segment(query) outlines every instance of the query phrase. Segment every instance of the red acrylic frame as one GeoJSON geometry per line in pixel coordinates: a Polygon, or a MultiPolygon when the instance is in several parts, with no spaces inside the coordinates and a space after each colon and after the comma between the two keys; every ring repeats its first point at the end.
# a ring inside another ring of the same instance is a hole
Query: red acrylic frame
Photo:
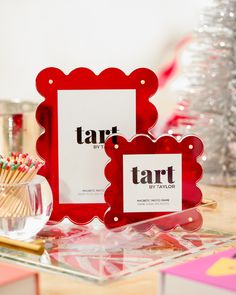
{"type": "MultiPolygon", "coordinates": [[[[141,212],[129,213],[123,212],[123,155],[132,154],[182,154],[182,207],[183,211],[178,214],[173,214],[168,218],[156,220],[156,225],[164,230],[169,230],[179,225],[187,230],[194,230],[199,228],[203,222],[200,214],[197,210],[189,210],[185,213],[184,209],[189,209],[194,207],[201,203],[202,197],[202,193],[196,184],[202,175],[202,169],[199,163],[197,163],[197,157],[203,152],[203,145],[201,140],[194,136],[187,136],[178,142],[174,137],[167,135],[161,137],[154,141],[146,135],[138,135],[128,142],[124,137],[117,135],[116,141],[118,145],[114,145],[111,137],[105,142],[105,150],[110,159],[105,169],[105,175],[110,184],[105,192],[105,200],[108,204],[109,208],[106,212],[104,218],[105,225],[109,228],[113,228],[118,227],[148,219],[150,219],[171,213],[172,212],[141,212]],[[188,215],[191,211],[191,216],[188,215]]],[[[154,220],[149,225],[155,224],[154,220]]]]}
{"type": "Polygon", "coordinates": [[[78,68],[66,75],[60,70],[56,68],[47,68],[40,72],[37,77],[36,82],[37,90],[46,100],[39,105],[36,114],[37,122],[46,130],[39,138],[37,142],[37,150],[39,154],[45,161],[45,165],[39,173],[46,177],[50,184],[53,192],[54,200],[53,213],[50,219],[58,222],[67,216],[73,223],[82,224],[90,222],[94,217],[98,217],[102,222],[105,210],[107,210],[107,204],[59,204],[58,155],[58,124],[57,101],[57,90],[67,90],[92,89],[96,90],[101,89],[136,89],[136,133],[148,133],[157,120],[157,113],[156,109],[149,99],[156,91],[158,87],[158,81],[156,75],[151,70],[143,68],[137,69],[129,75],[116,68],[109,68],[103,71],[98,75],[86,68],[78,68]]]}

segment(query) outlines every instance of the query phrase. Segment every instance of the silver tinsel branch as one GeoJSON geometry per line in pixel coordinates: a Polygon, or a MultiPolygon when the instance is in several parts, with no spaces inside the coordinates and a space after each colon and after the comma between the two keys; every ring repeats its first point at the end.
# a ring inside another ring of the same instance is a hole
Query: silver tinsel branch
{"type": "Polygon", "coordinates": [[[179,101],[178,105],[177,112],[179,118],[177,127],[172,126],[169,131],[170,134],[174,134],[178,136],[185,134],[196,134],[203,140],[205,148],[205,152],[201,159],[204,171],[204,179],[207,183],[223,185],[236,185],[236,57],[236,0],[213,0],[204,10],[201,15],[199,25],[194,34],[193,40],[182,56],[183,64],[182,74],[175,82],[173,86],[178,87],[175,91],[179,101]]]}

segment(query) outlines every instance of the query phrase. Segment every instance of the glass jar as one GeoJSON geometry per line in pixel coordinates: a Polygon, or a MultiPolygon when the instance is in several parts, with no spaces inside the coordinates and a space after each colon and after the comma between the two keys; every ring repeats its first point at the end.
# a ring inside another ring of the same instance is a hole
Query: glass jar
{"type": "Polygon", "coordinates": [[[42,176],[37,175],[32,181],[24,183],[8,184],[0,183],[0,236],[4,236],[9,238],[21,240],[28,240],[32,238],[42,229],[49,219],[52,211],[52,194],[51,189],[46,179],[42,176]]]}

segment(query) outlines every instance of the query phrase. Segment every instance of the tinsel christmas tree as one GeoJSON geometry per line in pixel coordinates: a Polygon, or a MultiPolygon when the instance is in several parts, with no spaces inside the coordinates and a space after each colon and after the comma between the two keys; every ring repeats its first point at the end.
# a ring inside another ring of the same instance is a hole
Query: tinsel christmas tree
{"type": "Polygon", "coordinates": [[[222,185],[236,185],[236,54],[236,0],[213,0],[202,12],[198,28],[194,32],[193,40],[186,49],[182,57],[183,62],[182,67],[182,72],[179,77],[174,83],[175,89],[174,93],[178,98],[179,103],[176,112],[177,120],[174,120],[172,126],[168,127],[169,133],[178,136],[188,134],[196,134],[203,140],[205,148],[205,152],[201,159],[204,171],[204,180],[208,183],[222,185]]]}

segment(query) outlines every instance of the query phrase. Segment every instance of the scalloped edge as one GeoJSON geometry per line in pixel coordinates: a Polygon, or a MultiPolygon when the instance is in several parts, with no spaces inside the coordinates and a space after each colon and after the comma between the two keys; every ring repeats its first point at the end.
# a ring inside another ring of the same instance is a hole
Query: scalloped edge
{"type": "MultiPolygon", "coordinates": [[[[49,146],[51,139],[48,128],[57,125],[57,115],[54,114],[53,122],[48,119],[45,124],[45,118],[41,117],[50,104],[52,109],[47,111],[54,111],[58,107],[51,104],[57,99],[55,94],[58,89],[115,89],[127,89],[137,89],[137,102],[140,102],[137,112],[137,122],[136,133],[141,133],[145,132],[151,136],[150,131],[156,123],[158,118],[156,107],[150,102],[150,98],[156,93],[158,86],[158,79],[154,72],[145,68],[139,68],[127,75],[118,68],[108,68],[104,70],[97,75],[89,69],[83,67],[74,69],[67,75],[57,68],[51,67],[43,70],[39,73],[36,79],[36,87],[38,91],[45,99],[38,107],[36,111],[36,120],[44,130],[40,135],[37,141],[36,146],[37,153],[45,162],[44,167],[40,170],[40,174],[46,177],[52,189],[54,197],[54,209],[50,220],[60,222],[66,217],[76,224],[85,224],[91,222],[96,216],[102,223],[104,214],[107,209],[107,204],[59,204],[58,171],[58,163],[56,164],[56,157],[48,147],[47,151],[44,146],[45,144],[49,146]],[[130,86],[131,82],[140,81],[142,75],[150,78],[147,82],[151,84],[138,85],[132,88],[130,86]],[[57,180],[51,180],[51,168],[56,165],[56,175],[57,180]],[[89,83],[93,86],[90,88],[80,86],[85,82],[89,83]],[[83,209],[87,216],[81,216],[78,212],[83,212],[83,209]],[[141,103],[141,97],[145,107],[145,112],[141,103]],[[145,95],[141,90],[146,89],[145,95]],[[118,87],[120,82],[123,87],[118,87]],[[49,80],[53,81],[49,85],[49,80]],[[140,113],[143,112],[142,117],[140,113]],[[130,87],[124,87],[125,85],[130,87]],[[96,210],[97,214],[94,213],[96,210]]],[[[47,117],[51,115],[49,113],[47,117]]],[[[58,145],[58,137],[57,142],[58,145]]]]}
{"type": "MultiPolygon", "coordinates": [[[[118,140],[123,140],[131,146],[137,138],[145,138],[150,141],[154,144],[157,145],[159,141],[165,139],[165,138],[172,139],[178,144],[183,145],[184,142],[192,138],[198,141],[198,148],[199,150],[196,155],[192,157],[192,162],[195,167],[197,171],[193,180],[193,188],[199,192],[199,198],[196,202],[193,207],[182,208],[183,210],[193,208],[197,206],[201,203],[202,197],[202,193],[200,189],[197,184],[200,180],[202,176],[203,172],[201,165],[197,161],[197,160],[203,152],[203,144],[201,140],[197,137],[193,135],[187,135],[178,140],[173,136],[166,134],[161,135],[157,139],[153,139],[145,134],[141,134],[135,135],[132,139],[128,140],[123,136],[119,134],[113,136],[117,136],[118,140]]],[[[111,200],[111,196],[110,191],[112,191],[112,185],[117,185],[116,178],[113,179],[114,175],[113,177],[109,170],[113,169],[113,165],[117,166],[116,162],[112,157],[109,151],[112,145],[112,135],[107,140],[105,144],[105,150],[107,155],[110,159],[105,168],[104,171],[105,176],[109,183],[104,194],[105,200],[109,207],[105,213],[104,220],[107,228],[115,228],[116,226],[115,221],[113,226],[109,226],[106,221],[107,214],[111,214],[112,208],[117,202],[117,198],[114,198],[115,202],[111,200]]],[[[142,219],[138,219],[134,220],[133,218],[135,214],[139,214],[142,212],[134,213],[125,213],[120,211],[115,212],[116,214],[124,216],[124,217],[128,224],[132,224],[133,222],[137,222],[148,219],[153,218],[160,216],[164,216],[163,212],[158,212],[160,213],[153,217],[153,213],[144,212],[143,215],[146,216],[142,219]],[[125,217],[130,215],[132,217],[130,221],[125,217]]],[[[120,153],[118,149],[116,150],[113,150],[113,156],[114,158],[114,151],[122,155],[126,152],[120,153]]],[[[125,226],[125,224],[118,224],[119,227],[125,226]]],[[[175,228],[179,224],[175,224],[171,229],[175,228]]],[[[184,195],[184,191],[182,191],[183,197],[184,195]]],[[[190,150],[194,151],[194,148],[190,150]]],[[[187,193],[187,189],[185,193],[187,193]]]]}

